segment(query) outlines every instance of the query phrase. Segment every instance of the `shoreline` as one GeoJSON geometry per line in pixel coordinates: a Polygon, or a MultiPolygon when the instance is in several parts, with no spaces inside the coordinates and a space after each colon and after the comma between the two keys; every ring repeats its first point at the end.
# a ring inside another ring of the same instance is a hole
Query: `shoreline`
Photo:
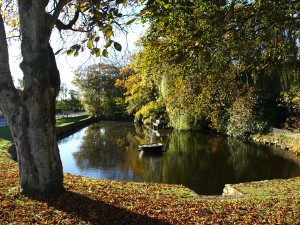
{"type": "Polygon", "coordinates": [[[258,143],[262,143],[266,145],[273,146],[277,147],[283,151],[287,152],[293,157],[299,158],[300,154],[300,133],[296,133],[286,130],[274,128],[271,127],[268,133],[264,134],[257,134],[251,135],[250,140],[258,143]]]}

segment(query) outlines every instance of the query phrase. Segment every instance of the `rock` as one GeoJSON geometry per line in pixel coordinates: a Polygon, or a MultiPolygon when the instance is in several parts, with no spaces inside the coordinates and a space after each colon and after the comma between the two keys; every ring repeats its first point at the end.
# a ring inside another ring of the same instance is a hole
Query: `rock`
{"type": "Polygon", "coordinates": [[[223,190],[222,196],[243,196],[243,193],[242,193],[231,186],[231,184],[225,184],[225,186],[223,190]]]}

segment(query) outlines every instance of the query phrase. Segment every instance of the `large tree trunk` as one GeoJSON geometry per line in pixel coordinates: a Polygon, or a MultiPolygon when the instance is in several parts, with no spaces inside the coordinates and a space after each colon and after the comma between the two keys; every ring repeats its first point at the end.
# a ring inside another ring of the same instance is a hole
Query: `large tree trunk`
{"type": "Polygon", "coordinates": [[[16,146],[18,157],[20,181],[24,194],[32,194],[36,193],[41,194],[47,194],[58,193],[63,190],[63,181],[62,166],[58,149],[55,132],[55,127],[53,113],[53,101],[49,100],[49,93],[40,93],[27,98],[18,108],[18,114],[15,114],[13,118],[9,117],[9,122],[16,146]]]}
{"type": "Polygon", "coordinates": [[[55,99],[58,93],[60,84],[59,75],[56,65],[54,55],[49,43],[51,28],[47,26],[46,16],[44,12],[46,1],[37,1],[19,0],[20,27],[22,39],[21,48],[23,59],[21,64],[21,68],[24,74],[24,89],[22,93],[18,93],[14,86],[12,81],[8,64],[8,58],[6,38],[1,14],[0,15],[0,78],[0,108],[8,121],[13,136],[17,151],[18,157],[20,181],[24,194],[49,194],[63,192],[63,176],[62,167],[56,139],[55,128],[55,99]]]}

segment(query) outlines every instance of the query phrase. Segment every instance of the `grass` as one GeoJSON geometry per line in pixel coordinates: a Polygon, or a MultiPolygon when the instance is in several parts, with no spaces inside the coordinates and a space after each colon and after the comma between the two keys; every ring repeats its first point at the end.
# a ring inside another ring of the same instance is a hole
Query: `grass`
{"type": "Polygon", "coordinates": [[[11,141],[13,140],[9,129],[8,127],[0,127],[0,138],[4,140],[11,141]]]}
{"type": "Polygon", "coordinates": [[[2,157],[1,156],[2,155],[4,155],[6,157],[9,155],[7,151],[10,146],[12,145],[13,141],[10,131],[8,127],[0,127],[0,156],[0,162],[4,160],[6,160],[7,159],[2,157]]]}
{"type": "Polygon", "coordinates": [[[289,197],[295,197],[300,196],[300,177],[295,177],[293,178],[287,179],[283,179],[267,180],[255,182],[237,184],[233,185],[234,188],[249,196],[253,196],[261,198],[270,197],[268,196],[289,197]]]}
{"type": "MultiPolygon", "coordinates": [[[[150,183],[140,183],[102,180],[65,174],[64,179],[65,192],[59,196],[47,197],[38,196],[28,197],[22,195],[19,188],[18,167],[17,163],[11,160],[5,152],[12,142],[11,137],[7,128],[0,128],[0,224],[131,224],[300,224],[300,177],[282,180],[275,180],[245,183],[241,184],[236,184],[232,186],[245,194],[241,197],[201,196],[195,198],[193,192],[181,185],[174,185],[150,183]]],[[[74,122],[74,118],[66,118],[57,122],[61,127],[74,122]]],[[[78,121],[85,118],[77,118],[78,121]]]]}
{"type": "Polygon", "coordinates": [[[270,133],[266,133],[268,134],[259,134],[253,135],[253,138],[254,140],[263,142],[267,141],[273,144],[275,144],[282,148],[287,150],[293,155],[295,155],[300,156],[300,133],[282,134],[270,133]]]}
{"type": "Polygon", "coordinates": [[[70,117],[58,119],[56,121],[56,126],[59,127],[63,127],[77,122],[86,120],[90,118],[91,118],[91,116],[85,115],[84,116],[74,117],[70,117]]]}

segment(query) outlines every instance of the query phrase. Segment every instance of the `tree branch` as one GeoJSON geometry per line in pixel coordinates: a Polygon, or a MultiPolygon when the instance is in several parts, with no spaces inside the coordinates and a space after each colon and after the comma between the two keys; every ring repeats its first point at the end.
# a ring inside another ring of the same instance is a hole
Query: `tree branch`
{"type": "Polygon", "coordinates": [[[76,11],[73,19],[67,24],[62,23],[61,21],[57,19],[55,24],[56,26],[59,31],[64,30],[72,30],[73,25],[76,23],[79,17],[80,10],[78,8],[77,11],[76,11]]]}
{"type": "Polygon", "coordinates": [[[54,10],[54,11],[53,15],[49,16],[48,25],[49,29],[52,29],[53,27],[56,23],[60,14],[60,13],[65,5],[71,0],[60,0],[56,6],[54,10]]]}
{"type": "Polygon", "coordinates": [[[0,50],[1,48],[0,55],[0,110],[6,115],[12,114],[12,113],[15,109],[16,108],[14,103],[18,102],[14,100],[18,97],[17,92],[17,91],[13,83],[13,82],[10,70],[9,64],[8,45],[7,45],[5,29],[1,11],[0,12],[0,50]]]}

